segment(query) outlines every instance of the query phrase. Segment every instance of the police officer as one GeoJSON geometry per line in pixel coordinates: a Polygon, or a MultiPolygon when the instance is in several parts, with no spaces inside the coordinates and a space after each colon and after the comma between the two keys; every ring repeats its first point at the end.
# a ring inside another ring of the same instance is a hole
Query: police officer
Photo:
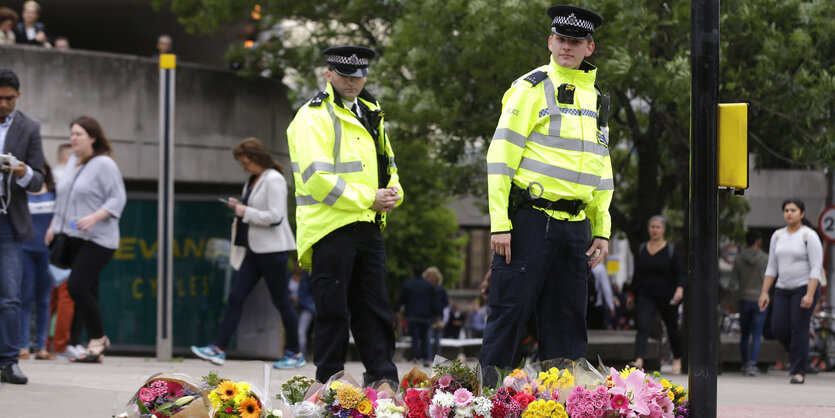
{"type": "Polygon", "coordinates": [[[365,382],[383,379],[397,380],[397,371],[393,362],[394,340],[391,311],[386,288],[385,251],[381,234],[388,212],[401,204],[403,195],[391,146],[384,128],[383,114],[380,105],[365,88],[368,63],[376,54],[366,47],[341,46],[324,49],[328,67],[325,73],[327,87],[299,110],[287,131],[290,154],[295,182],[298,254],[302,268],[311,268],[312,291],[316,310],[314,353],[317,380],[323,382],[344,368],[350,327],[366,371],[365,382]]]}
{"type": "Polygon", "coordinates": [[[596,68],[584,60],[594,52],[593,32],[604,23],[598,14],[578,7],[556,6],[547,9],[552,22],[548,46],[551,53],[550,63],[535,69],[515,81],[503,97],[503,109],[487,155],[491,243],[494,253],[488,302],[491,310],[483,339],[480,362],[486,371],[510,367],[515,354],[506,347],[517,347],[527,320],[532,314],[536,316],[540,358],[544,360],[560,358],[576,359],[584,356],[587,344],[586,324],[587,284],[590,268],[596,266],[607,255],[611,221],[608,211],[614,188],[608,145],[607,113],[609,97],[599,93],[595,86],[596,68]]]}

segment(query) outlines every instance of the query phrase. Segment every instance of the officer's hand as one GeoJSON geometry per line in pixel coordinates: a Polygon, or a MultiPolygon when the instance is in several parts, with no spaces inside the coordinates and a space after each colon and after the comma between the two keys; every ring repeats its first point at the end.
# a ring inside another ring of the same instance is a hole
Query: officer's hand
{"type": "Polygon", "coordinates": [[[590,268],[594,268],[596,266],[607,256],[609,252],[608,248],[609,244],[608,240],[600,238],[595,238],[592,243],[592,244],[586,253],[586,257],[592,257],[593,254],[595,254],[595,250],[599,250],[599,254],[595,258],[590,260],[589,263],[590,268]]]}
{"type": "Polygon", "coordinates": [[[400,197],[398,195],[396,190],[388,189],[378,189],[375,193],[375,200],[371,207],[371,209],[377,212],[390,212],[400,197]]]}
{"type": "Polygon", "coordinates": [[[503,233],[501,234],[497,234],[491,235],[491,249],[499,255],[506,257],[506,262],[508,265],[511,261],[511,233],[503,233]]]}

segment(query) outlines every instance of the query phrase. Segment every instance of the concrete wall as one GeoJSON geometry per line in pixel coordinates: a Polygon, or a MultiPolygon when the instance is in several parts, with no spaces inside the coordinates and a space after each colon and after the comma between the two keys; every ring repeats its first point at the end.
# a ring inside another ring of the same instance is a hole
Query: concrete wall
{"type": "MultiPolygon", "coordinates": [[[[750,211],[745,222],[746,226],[758,228],[778,228],[785,225],[781,206],[783,201],[788,198],[797,198],[804,202],[806,209],[806,218],[817,226],[819,215],[826,206],[827,187],[826,174],[822,171],[775,169],[767,169],[756,171],[752,169],[749,174],[749,187],[745,192],[744,197],[749,201],[750,211]]],[[[748,167],[753,167],[753,156],[748,167]]]]}
{"type": "MultiPolygon", "coordinates": [[[[14,46],[0,48],[0,67],[13,69],[20,76],[22,97],[18,102],[18,109],[41,122],[47,160],[54,163],[56,146],[69,140],[68,123],[84,113],[95,117],[102,125],[115,150],[115,157],[126,180],[156,180],[158,167],[159,108],[159,72],[156,61],[148,58],[76,50],[60,51],[14,46]]],[[[231,155],[231,147],[245,137],[253,136],[265,141],[279,161],[289,168],[286,137],[286,128],[293,115],[282,84],[269,79],[244,80],[231,71],[219,70],[192,64],[180,64],[176,70],[175,179],[179,182],[222,183],[241,184],[246,177],[231,155]]]]}

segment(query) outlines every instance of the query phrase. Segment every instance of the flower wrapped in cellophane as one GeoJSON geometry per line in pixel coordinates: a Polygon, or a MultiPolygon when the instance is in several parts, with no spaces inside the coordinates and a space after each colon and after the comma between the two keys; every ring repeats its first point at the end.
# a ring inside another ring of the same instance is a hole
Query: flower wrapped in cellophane
{"type": "Polygon", "coordinates": [[[261,401],[269,401],[260,394],[257,389],[247,382],[236,382],[231,380],[218,378],[215,372],[211,372],[208,376],[204,377],[204,382],[210,390],[208,396],[211,406],[211,418],[282,418],[284,414],[278,409],[272,410],[261,401]]]}
{"type": "Polygon", "coordinates": [[[144,416],[183,418],[209,418],[208,400],[198,384],[190,377],[184,374],[176,373],[158,373],[148,378],[142,386],[126,405],[128,410],[124,417],[137,418],[144,416]]]}

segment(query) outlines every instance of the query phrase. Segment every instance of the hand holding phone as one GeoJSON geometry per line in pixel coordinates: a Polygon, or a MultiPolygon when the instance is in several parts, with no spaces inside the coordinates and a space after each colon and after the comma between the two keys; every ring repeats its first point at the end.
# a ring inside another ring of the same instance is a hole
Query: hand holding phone
{"type": "Polygon", "coordinates": [[[224,198],[218,198],[217,200],[221,203],[228,206],[232,206],[233,204],[234,203],[229,200],[224,198]]]}

